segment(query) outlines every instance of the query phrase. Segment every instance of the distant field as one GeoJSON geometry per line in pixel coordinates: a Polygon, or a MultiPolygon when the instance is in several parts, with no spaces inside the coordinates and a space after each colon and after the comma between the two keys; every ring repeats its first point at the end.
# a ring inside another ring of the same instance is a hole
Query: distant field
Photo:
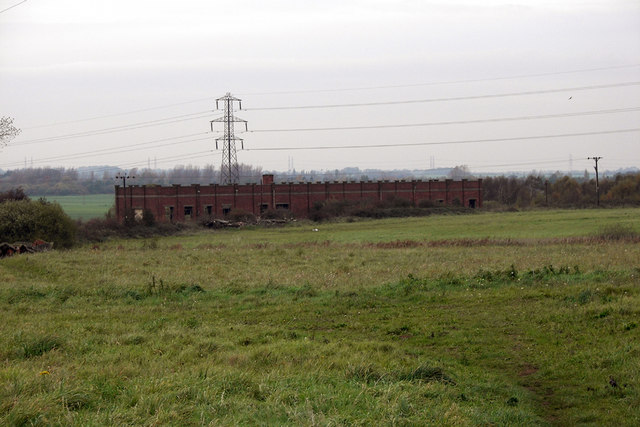
{"type": "Polygon", "coordinates": [[[67,214],[73,219],[80,219],[87,220],[92,218],[103,217],[114,204],[114,194],[93,194],[91,195],[67,196],[29,196],[33,199],[37,199],[43,197],[50,201],[54,201],[59,203],[67,214]]]}
{"type": "Polygon", "coordinates": [[[316,224],[301,222],[283,227],[216,230],[159,238],[119,240],[67,250],[0,259],[0,425],[356,425],[591,425],[640,426],[640,209],[498,213],[316,224]]]}

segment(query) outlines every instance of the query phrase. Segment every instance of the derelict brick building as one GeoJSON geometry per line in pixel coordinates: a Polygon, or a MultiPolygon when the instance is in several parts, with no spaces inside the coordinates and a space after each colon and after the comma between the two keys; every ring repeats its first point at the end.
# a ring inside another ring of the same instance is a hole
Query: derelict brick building
{"type": "Polygon", "coordinates": [[[289,209],[296,218],[308,217],[315,203],[330,200],[376,200],[407,199],[417,206],[423,201],[430,200],[436,205],[450,205],[460,202],[464,207],[478,208],[482,207],[482,180],[438,180],[335,182],[273,183],[273,175],[264,175],[261,184],[226,185],[213,184],[207,185],[193,184],[189,186],[176,185],[170,186],[147,185],[115,186],[116,211],[118,220],[123,221],[125,210],[134,210],[136,217],[141,217],[144,210],[150,210],[157,221],[181,222],[211,217],[223,217],[233,209],[240,209],[258,216],[267,209],[289,209]]]}

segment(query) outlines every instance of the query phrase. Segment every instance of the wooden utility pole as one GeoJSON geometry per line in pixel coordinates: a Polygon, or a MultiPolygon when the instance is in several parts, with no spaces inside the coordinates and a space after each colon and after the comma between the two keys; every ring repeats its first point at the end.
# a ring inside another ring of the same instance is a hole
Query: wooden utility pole
{"type": "Polygon", "coordinates": [[[135,176],[129,176],[127,172],[121,173],[120,173],[114,178],[122,180],[123,186],[123,192],[124,210],[123,217],[125,222],[127,221],[127,217],[128,211],[127,212],[126,193],[126,180],[135,178],[135,176]]]}
{"type": "Polygon", "coordinates": [[[590,157],[586,158],[595,161],[595,167],[594,167],[596,175],[596,186],[597,206],[600,206],[599,185],[599,184],[598,161],[603,158],[600,156],[592,156],[594,157],[590,157]]]}

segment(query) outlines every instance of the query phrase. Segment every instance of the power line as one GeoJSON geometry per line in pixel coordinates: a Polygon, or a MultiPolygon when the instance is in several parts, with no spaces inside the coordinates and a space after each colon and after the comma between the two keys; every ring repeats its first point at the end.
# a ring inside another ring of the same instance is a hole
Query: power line
{"type": "Polygon", "coordinates": [[[357,87],[334,89],[322,89],[289,91],[252,92],[238,93],[242,96],[263,95],[309,94],[312,93],[327,93],[353,91],[360,91],[371,90],[404,88],[455,84],[505,80],[568,74],[630,68],[640,67],[640,64],[626,65],[580,69],[563,71],[516,75],[477,79],[470,79],[407,84],[397,85],[388,85],[361,87],[357,87]]]}
{"type": "MultiPolygon", "coordinates": [[[[210,140],[210,137],[191,139],[181,141],[152,145],[148,147],[145,145],[149,145],[152,143],[174,140],[183,137],[179,137],[175,138],[166,138],[149,142],[128,145],[90,151],[67,155],[44,158],[32,161],[36,163],[43,163],[51,161],[72,160],[88,157],[93,157],[97,155],[109,155],[142,150],[152,148],[156,148],[201,141],[206,140],[210,140]]],[[[2,165],[2,167],[7,167],[19,165],[22,163],[20,162],[15,162],[2,165]]],[[[209,134],[209,132],[203,133],[191,134],[191,136],[209,134]]]]}
{"type": "MultiPolygon", "coordinates": [[[[640,107],[623,108],[606,110],[599,110],[571,113],[563,113],[547,115],[514,117],[510,118],[495,118],[460,121],[436,122],[409,124],[399,124],[360,126],[313,128],[269,129],[255,129],[248,132],[283,132],[306,131],[347,130],[386,128],[432,126],[441,125],[466,124],[507,121],[528,120],[567,117],[586,115],[607,114],[630,112],[639,110],[640,107]]],[[[82,132],[35,139],[22,141],[12,144],[13,146],[28,145],[83,137],[96,136],[111,133],[138,129],[153,126],[169,124],[186,121],[195,120],[208,117],[208,115],[203,116],[191,117],[189,116],[200,115],[206,112],[193,113],[125,125],[82,132]]]]}
{"type": "MultiPolygon", "coordinates": [[[[15,146],[26,145],[84,137],[102,135],[110,133],[126,131],[155,126],[201,119],[209,116],[203,114],[210,111],[204,111],[157,119],[124,125],[56,136],[20,141],[11,145],[15,146]]],[[[632,107],[625,109],[601,110],[576,113],[563,113],[555,115],[535,116],[527,116],[516,118],[507,118],[479,120],[426,123],[399,125],[386,125],[318,128],[300,129],[263,129],[253,130],[250,132],[277,132],[300,131],[333,130],[341,130],[375,128],[429,126],[436,125],[480,123],[485,122],[540,119],[541,118],[564,117],[595,114],[607,114],[611,113],[635,111],[639,107],[632,107]]],[[[402,103],[431,102],[449,100],[472,99],[482,97],[496,97],[517,95],[513,94],[487,95],[472,97],[447,98],[427,100],[415,100],[360,104],[345,104],[341,106],[388,105],[402,103]]],[[[597,87],[608,87],[633,84],[638,85],[640,82],[634,82],[612,85],[606,85],[597,87]]],[[[580,88],[553,89],[552,91],[580,90],[580,88]]],[[[333,106],[295,107],[296,108],[329,108],[333,106]]],[[[272,107],[266,109],[286,109],[287,107],[272,107]]]]}
{"type": "MultiPolygon", "coordinates": [[[[211,150],[202,151],[178,156],[173,156],[156,159],[159,163],[164,163],[176,161],[181,160],[188,160],[192,159],[201,158],[205,154],[210,154],[213,151],[211,150]]],[[[114,168],[126,169],[142,165],[143,167],[146,162],[146,160],[143,161],[126,163],[103,168],[92,169],[93,172],[98,172],[110,171],[114,168]]]]}
{"type": "MultiPolygon", "coordinates": [[[[209,132],[203,132],[205,133],[199,132],[201,133],[197,133],[191,134],[178,136],[159,139],[133,144],[122,145],[110,148],[105,150],[110,150],[114,149],[127,148],[137,146],[141,146],[148,145],[156,143],[180,139],[185,138],[190,138],[196,136],[202,135],[209,134],[209,132]]],[[[96,153],[104,150],[95,150],[91,152],[84,152],[78,154],[83,154],[96,153]]],[[[61,158],[67,156],[57,156],[61,158]]],[[[6,164],[1,166],[8,166],[6,164]]],[[[148,148],[154,148],[154,146],[148,148]]],[[[18,164],[17,162],[12,164],[18,164]]]]}
{"type": "MultiPolygon", "coordinates": [[[[202,158],[203,154],[208,154],[212,152],[211,150],[202,151],[178,156],[174,156],[155,159],[160,163],[164,163],[171,162],[179,160],[186,160],[198,158],[202,158]]],[[[92,172],[97,173],[114,170],[114,168],[118,169],[125,169],[134,167],[139,166],[144,166],[147,161],[145,160],[143,161],[139,161],[104,167],[100,167],[91,169],[92,172]]]]}
{"type": "Polygon", "coordinates": [[[281,147],[259,148],[247,149],[244,151],[277,151],[312,150],[345,149],[380,148],[391,148],[407,146],[449,145],[456,144],[484,143],[487,142],[502,142],[520,140],[536,140],[548,138],[560,138],[584,136],[638,132],[640,128],[632,128],[630,129],[624,129],[588,132],[577,133],[555,134],[535,136],[524,136],[504,138],[481,139],[449,141],[426,142],[412,143],[384,144],[351,145],[337,146],[323,146],[301,147],[281,147]]]}
{"type": "Polygon", "coordinates": [[[20,2],[2,10],[0,10],[0,13],[3,13],[24,3],[28,0],[24,0],[20,2]]]}
{"type": "MultiPolygon", "coordinates": [[[[640,85],[640,82],[626,82],[614,84],[563,88],[544,90],[506,93],[498,94],[490,94],[471,96],[427,99],[390,101],[363,103],[316,105],[269,107],[246,109],[256,111],[294,109],[309,109],[332,108],[355,107],[389,105],[439,102],[494,98],[516,96],[526,96],[539,94],[586,90],[640,85]]],[[[211,112],[209,110],[152,120],[111,127],[49,137],[20,141],[13,144],[14,146],[25,145],[83,137],[94,136],[139,129],[148,127],[175,123],[206,118],[203,114],[211,112]]],[[[135,111],[147,111],[165,107],[154,107],[135,111]]],[[[120,113],[101,117],[123,115],[129,113],[120,113]]],[[[90,120],[92,119],[83,119],[78,121],[90,120]]],[[[181,105],[186,103],[172,104],[181,105]]],[[[266,132],[271,130],[262,130],[266,132]]]]}
{"type": "MultiPolygon", "coordinates": [[[[504,138],[481,139],[469,140],[444,141],[409,143],[387,144],[350,145],[338,146],[289,147],[271,147],[247,149],[244,151],[288,151],[311,150],[352,149],[375,148],[386,148],[416,146],[443,145],[464,144],[494,142],[503,142],[521,140],[536,140],[548,138],[562,138],[584,136],[610,134],[628,133],[640,131],[640,128],[633,128],[629,129],[624,129],[588,132],[577,133],[555,134],[535,136],[524,136],[504,138]]],[[[140,150],[140,148],[129,148],[122,150],[111,148],[91,152],[87,152],[66,156],[60,156],[52,158],[37,160],[36,163],[42,163],[47,161],[64,160],[70,160],[84,157],[93,156],[97,153],[106,154],[115,154],[140,150]]],[[[154,148],[177,144],[207,140],[208,138],[198,138],[174,143],[162,144],[146,148],[154,148]]],[[[134,144],[140,146],[152,143],[170,140],[175,138],[166,138],[158,140],[142,143],[134,144]]],[[[8,167],[21,164],[21,162],[15,162],[2,165],[2,167],[8,167]]],[[[201,133],[186,136],[190,136],[203,135],[201,133]]]]}
{"type": "MultiPolygon", "coordinates": [[[[281,132],[304,131],[350,130],[355,129],[366,129],[410,127],[480,123],[554,118],[601,114],[620,113],[636,111],[640,110],[640,107],[630,107],[617,109],[555,114],[548,115],[482,119],[461,121],[437,122],[409,124],[398,124],[363,126],[340,127],[318,128],[253,130],[249,132],[281,132]]],[[[172,145],[205,140],[209,138],[200,138],[170,143],[156,144],[160,142],[172,141],[179,139],[210,134],[210,132],[201,132],[177,137],[166,138],[140,143],[124,145],[103,149],[60,156],[49,157],[37,160],[36,163],[43,163],[49,161],[70,160],[102,154],[117,154],[127,152],[136,151],[148,148],[157,148],[172,145]]],[[[4,167],[16,166],[21,164],[21,162],[15,162],[2,165],[4,167]]]]}
{"type": "Polygon", "coordinates": [[[636,86],[640,85],[640,81],[628,82],[610,84],[583,86],[531,91],[514,92],[455,97],[438,98],[373,102],[363,103],[334,104],[291,106],[267,107],[250,108],[245,111],[283,110],[302,109],[317,109],[336,108],[359,107],[422,103],[442,102],[481,99],[486,99],[519,96],[526,96],[544,94],[590,90],[620,87],[636,86]]]}
{"type": "Polygon", "coordinates": [[[640,110],[640,107],[618,108],[616,109],[587,111],[581,112],[565,113],[542,115],[521,116],[517,117],[495,118],[455,121],[433,122],[406,124],[365,125],[361,126],[330,127],[316,128],[301,128],[279,129],[260,129],[250,130],[249,133],[280,132],[319,131],[346,130],[375,129],[389,128],[412,127],[451,125],[486,123],[509,121],[531,120],[568,117],[591,115],[622,113],[631,112],[640,110]]]}
{"type": "MultiPolygon", "coordinates": [[[[238,94],[243,96],[262,95],[295,94],[333,92],[358,91],[401,88],[469,83],[515,79],[547,76],[590,72],[640,67],[640,64],[632,64],[628,65],[624,65],[605,67],[590,68],[553,72],[536,73],[476,79],[470,79],[450,81],[445,81],[418,83],[398,85],[388,85],[334,89],[322,89],[291,91],[247,92],[238,94]]],[[[212,100],[208,97],[189,100],[176,103],[155,106],[115,113],[53,123],[37,125],[23,128],[25,130],[69,124],[127,115],[184,105],[212,100]]]]}
{"type": "Polygon", "coordinates": [[[561,160],[546,161],[524,162],[517,163],[501,164],[486,165],[474,166],[469,166],[470,168],[477,169],[483,169],[497,167],[525,166],[539,165],[546,164],[555,164],[566,163],[566,158],[561,160]]]}
{"type": "Polygon", "coordinates": [[[117,113],[108,114],[81,119],[71,120],[60,122],[55,123],[38,125],[30,127],[23,128],[25,130],[69,124],[89,121],[101,119],[121,116],[150,111],[162,109],[189,104],[211,100],[211,98],[202,98],[193,100],[170,104],[133,110],[117,113]]]}
{"type": "Polygon", "coordinates": [[[163,125],[205,118],[210,116],[208,115],[201,115],[206,112],[196,112],[198,113],[193,113],[159,119],[106,128],[61,135],[50,137],[21,141],[11,145],[28,145],[76,138],[94,136],[139,129],[154,126],[163,125]]]}

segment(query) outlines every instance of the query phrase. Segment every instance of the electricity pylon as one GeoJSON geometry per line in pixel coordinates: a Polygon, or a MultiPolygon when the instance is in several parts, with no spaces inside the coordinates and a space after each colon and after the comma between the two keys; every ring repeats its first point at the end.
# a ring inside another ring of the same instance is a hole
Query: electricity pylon
{"type": "Polygon", "coordinates": [[[234,122],[241,122],[245,124],[245,130],[248,130],[247,121],[233,115],[233,105],[236,100],[241,111],[241,100],[232,96],[229,92],[221,98],[216,99],[216,109],[219,109],[219,102],[224,102],[224,116],[220,118],[210,121],[212,132],[214,122],[224,122],[224,130],[223,137],[216,139],[216,150],[220,142],[222,145],[222,154],[221,179],[223,184],[235,184],[239,182],[239,172],[236,149],[236,141],[239,141],[243,150],[243,139],[235,137],[234,132],[234,122]]]}

